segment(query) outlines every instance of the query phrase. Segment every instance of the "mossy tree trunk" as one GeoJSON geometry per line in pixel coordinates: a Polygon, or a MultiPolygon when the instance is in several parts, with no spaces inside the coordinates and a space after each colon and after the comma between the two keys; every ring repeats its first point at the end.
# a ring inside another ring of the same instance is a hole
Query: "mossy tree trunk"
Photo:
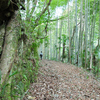
{"type": "MultiPolygon", "coordinates": [[[[18,13],[18,11],[15,11],[15,14],[13,15],[6,28],[6,32],[4,45],[2,54],[1,59],[0,67],[1,73],[1,84],[4,85],[5,85],[5,82],[7,85],[7,80],[9,84],[10,83],[10,79],[7,79],[10,77],[8,77],[11,71],[13,62],[15,57],[15,53],[17,44],[17,36],[19,35],[17,35],[19,24],[17,19],[18,13]]],[[[8,90],[8,94],[11,94],[9,93],[10,91],[10,87],[6,90],[8,90]]],[[[10,98],[8,99],[10,100],[10,98]]]]}

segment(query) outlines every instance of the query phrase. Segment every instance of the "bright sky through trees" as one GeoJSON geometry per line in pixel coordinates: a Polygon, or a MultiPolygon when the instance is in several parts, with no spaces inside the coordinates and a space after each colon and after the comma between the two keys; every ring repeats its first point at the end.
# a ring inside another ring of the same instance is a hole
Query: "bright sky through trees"
{"type": "MultiPolygon", "coordinates": [[[[56,7],[56,10],[55,13],[56,11],[55,16],[56,18],[57,16],[59,16],[57,17],[62,16],[63,11],[63,7],[56,7]]],[[[72,0],[69,2],[69,6],[73,6],[73,0],[72,0]]],[[[66,6],[66,10],[68,7],[68,3],[66,6]]]]}
{"type": "Polygon", "coordinates": [[[62,8],[63,7],[57,7],[56,10],[55,17],[60,16],[61,16],[63,11],[62,8]]]}

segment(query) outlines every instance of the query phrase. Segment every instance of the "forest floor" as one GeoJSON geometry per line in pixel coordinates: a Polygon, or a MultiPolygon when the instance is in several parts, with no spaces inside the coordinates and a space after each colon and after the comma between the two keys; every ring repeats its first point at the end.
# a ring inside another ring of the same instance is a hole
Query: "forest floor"
{"type": "Polygon", "coordinates": [[[60,62],[45,60],[41,60],[40,62],[39,75],[38,73],[37,83],[35,83],[31,84],[30,89],[29,87],[28,93],[23,100],[100,100],[100,82],[95,79],[92,74],[86,71],[82,68],[79,68],[73,65],[69,64],[65,64],[60,62]]]}

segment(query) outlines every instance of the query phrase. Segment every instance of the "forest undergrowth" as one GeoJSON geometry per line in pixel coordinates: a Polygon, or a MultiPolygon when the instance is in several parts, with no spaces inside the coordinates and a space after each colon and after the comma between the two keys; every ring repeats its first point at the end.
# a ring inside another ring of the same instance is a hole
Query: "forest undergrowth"
{"type": "Polygon", "coordinates": [[[70,64],[66,64],[59,62],[47,60],[41,60],[40,62],[40,66],[38,74],[37,82],[31,84],[29,89],[27,93],[23,99],[24,100],[100,100],[100,81],[96,80],[92,73],[87,72],[85,69],[81,68],[75,66],[70,64]]]}

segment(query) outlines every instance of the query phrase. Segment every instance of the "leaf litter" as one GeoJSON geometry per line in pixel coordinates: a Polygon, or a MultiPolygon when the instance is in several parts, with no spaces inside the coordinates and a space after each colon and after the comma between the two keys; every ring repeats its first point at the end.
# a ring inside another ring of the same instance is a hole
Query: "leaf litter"
{"type": "Polygon", "coordinates": [[[82,68],[74,66],[74,65],[62,63],[63,62],[59,62],[47,60],[42,60],[41,62],[40,60],[40,65],[39,72],[38,76],[37,81],[36,83],[31,84],[29,89],[28,92],[23,99],[24,100],[100,100],[100,82],[96,80],[94,76],[90,73],[86,71],[82,68]]]}

